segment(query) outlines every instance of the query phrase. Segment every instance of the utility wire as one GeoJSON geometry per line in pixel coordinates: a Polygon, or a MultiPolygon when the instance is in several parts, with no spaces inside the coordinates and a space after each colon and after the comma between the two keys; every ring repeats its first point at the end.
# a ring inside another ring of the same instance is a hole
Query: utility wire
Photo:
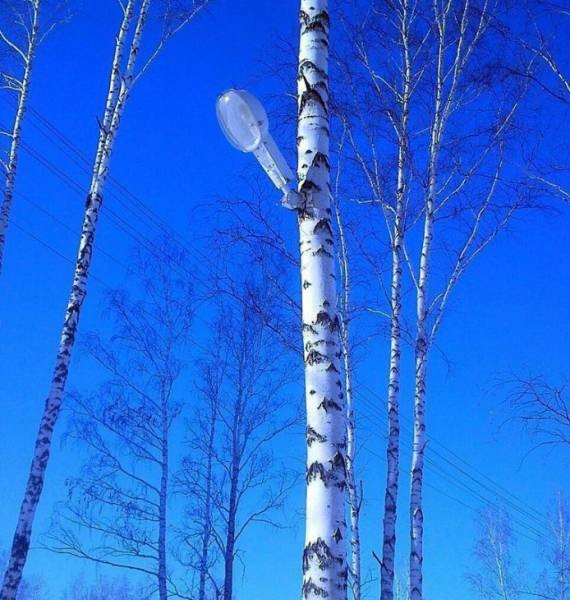
{"type": "MultiPolygon", "coordinates": [[[[544,515],[503,486],[491,478],[432,436],[427,436],[428,445],[427,451],[436,456],[441,460],[455,469],[470,479],[482,488],[492,492],[505,499],[507,504],[514,507],[518,504],[520,506],[516,510],[523,513],[529,518],[534,520],[544,526],[547,520],[544,515]],[[454,459],[450,459],[435,448],[429,446],[429,442],[433,442],[451,455],[454,459]],[[485,481],[480,481],[472,474],[473,472],[478,474],[485,481]],[[454,460],[460,463],[461,466],[455,464],[454,460]],[[468,472],[463,466],[470,470],[468,472]]],[[[413,432],[413,422],[403,414],[401,420],[405,421],[405,424],[400,423],[402,429],[411,433],[413,432]]],[[[383,401],[378,395],[366,385],[358,382],[354,385],[366,390],[368,394],[378,400],[383,401]]]]}
{"type": "MultiPolygon", "coordinates": [[[[495,501],[483,495],[479,492],[441,467],[437,462],[426,457],[426,467],[431,473],[444,480],[459,491],[466,494],[480,503],[485,507],[493,508],[498,511],[503,507],[495,501]]],[[[545,543],[546,539],[543,532],[516,515],[510,515],[510,521],[516,524],[529,535],[533,536],[534,541],[538,543],[545,543]]],[[[368,447],[364,447],[365,451],[379,458],[387,465],[387,460],[368,447]]],[[[407,459],[411,459],[411,452],[407,451],[401,451],[401,455],[407,459]]],[[[367,398],[357,394],[362,402],[368,402],[367,398]]],[[[430,481],[423,481],[427,487],[431,487],[430,481]]],[[[374,421],[374,425],[383,425],[378,421],[374,421]]],[[[385,435],[382,438],[387,439],[385,435]]],[[[479,513],[481,509],[477,509],[479,513]]]]}

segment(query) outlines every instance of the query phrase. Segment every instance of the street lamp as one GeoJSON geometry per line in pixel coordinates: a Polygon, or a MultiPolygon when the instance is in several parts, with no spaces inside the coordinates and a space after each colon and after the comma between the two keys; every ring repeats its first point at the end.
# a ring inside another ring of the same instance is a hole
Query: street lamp
{"type": "Polygon", "coordinates": [[[247,153],[253,153],[262,167],[274,184],[283,194],[283,205],[293,210],[300,206],[300,195],[294,187],[295,177],[293,173],[269,132],[269,126],[267,114],[264,108],[257,98],[245,90],[230,89],[219,96],[216,105],[216,112],[220,126],[225,136],[232,145],[241,151],[247,153]]]}

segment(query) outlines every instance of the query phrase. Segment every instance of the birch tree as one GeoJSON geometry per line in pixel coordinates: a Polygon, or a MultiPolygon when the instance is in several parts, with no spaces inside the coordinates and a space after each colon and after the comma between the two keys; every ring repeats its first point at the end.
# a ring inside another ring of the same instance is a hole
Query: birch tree
{"type": "MultiPolygon", "coordinates": [[[[45,582],[41,577],[35,576],[24,577],[19,590],[17,600],[44,600],[46,596],[45,582]]],[[[0,554],[0,568],[4,568],[7,560],[7,553],[3,551],[0,554]]]]}
{"type": "Polygon", "coordinates": [[[521,581],[521,572],[515,565],[513,556],[514,540],[510,526],[508,514],[503,511],[490,508],[482,512],[479,537],[476,543],[474,551],[477,573],[468,576],[473,588],[482,600],[516,600],[524,596],[521,590],[525,587],[521,581]]]}
{"type": "Polygon", "coordinates": [[[346,442],[345,405],[341,378],[339,324],[336,303],[335,253],[331,220],[329,160],[328,57],[330,20],[327,0],[302,0],[300,15],[300,42],[298,76],[298,164],[299,190],[306,200],[298,214],[301,262],[302,311],[307,421],[307,463],[306,532],[303,559],[303,598],[310,600],[325,596],[333,600],[346,599],[347,590],[345,493],[346,489],[346,442]]]}
{"type": "Polygon", "coordinates": [[[95,393],[82,392],[72,393],[69,404],[72,417],[69,435],[80,450],[87,449],[87,459],[80,475],[67,480],[68,499],[59,509],[45,544],[53,551],[141,574],[151,581],[159,599],[166,600],[172,587],[167,561],[169,535],[172,529],[168,512],[168,501],[171,495],[171,429],[181,410],[177,389],[184,368],[183,355],[187,348],[192,321],[193,292],[191,283],[177,275],[185,263],[184,253],[165,242],[161,247],[162,261],[142,253],[136,260],[139,282],[139,299],[131,299],[123,292],[112,293],[108,304],[114,323],[114,334],[107,343],[94,335],[87,337],[86,346],[88,354],[109,378],[95,393]]]}
{"type": "MultiPolygon", "coordinates": [[[[143,38],[154,3],[150,0],[129,0],[121,6],[122,18],[116,38],[109,79],[109,84],[87,198],[82,229],[71,289],[66,310],[52,379],[38,431],[32,461],[13,540],[9,563],[4,578],[1,600],[14,600],[22,575],[28,552],[34,518],[43,487],[54,428],[59,415],[68,374],[81,311],[86,296],[88,279],[98,218],[100,213],[113,150],[127,102],[134,87],[170,39],[194,18],[207,4],[209,0],[193,0],[185,10],[164,10],[164,6],[157,6],[162,29],[159,39],[146,60],[139,65],[143,38]]],[[[166,9],[173,7],[167,2],[166,9]]]]}
{"type": "MultiPolygon", "coordinates": [[[[390,342],[386,408],[388,421],[387,468],[383,521],[380,597],[384,600],[392,600],[394,593],[394,584],[400,451],[400,416],[399,407],[402,331],[402,285],[404,261],[404,245],[409,198],[408,184],[411,172],[409,138],[410,106],[422,75],[426,33],[417,27],[420,5],[406,0],[375,2],[365,18],[347,21],[350,43],[347,53],[339,57],[340,70],[347,91],[338,98],[339,110],[345,124],[355,166],[364,181],[363,191],[351,196],[359,204],[370,205],[379,209],[381,231],[386,231],[390,252],[390,279],[388,287],[383,282],[382,257],[361,242],[361,250],[365,259],[378,274],[380,286],[384,293],[389,310],[372,308],[372,312],[388,317],[390,342]],[[387,70],[377,64],[379,51],[394,54],[394,69],[387,70]],[[380,140],[390,139],[388,150],[379,148],[380,140]],[[388,129],[383,129],[379,116],[387,117],[388,129]]],[[[376,230],[371,237],[376,242],[379,234],[376,230]]]]}
{"type": "Polygon", "coordinates": [[[32,74],[37,48],[43,36],[40,30],[40,16],[41,0],[23,0],[10,6],[0,4],[3,13],[0,34],[0,40],[6,48],[10,57],[10,66],[15,63],[17,69],[7,69],[0,74],[1,81],[0,88],[16,94],[16,106],[12,126],[9,131],[0,131],[0,135],[6,136],[9,141],[7,160],[2,160],[5,178],[0,209],[0,275],[2,270],[6,235],[14,194],[23,122],[28,103],[32,74]],[[11,21],[13,34],[4,29],[5,21],[11,21]]]}
{"type": "Polygon", "coordinates": [[[549,512],[549,520],[548,545],[543,554],[547,565],[541,586],[539,591],[546,597],[555,600],[567,600],[570,596],[570,510],[567,502],[563,494],[559,492],[549,512]]]}
{"type": "Polygon", "coordinates": [[[351,300],[351,270],[347,234],[345,224],[340,206],[340,180],[342,176],[342,163],[346,134],[345,129],[339,144],[335,180],[333,205],[335,220],[339,241],[338,261],[339,265],[340,281],[339,300],[338,304],[340,341],[343,363],[344,385],[346,397],[346,434],[347,438],[346,457],[346,478],[348,494],[350,521],[350,545],[351,551],[349,571],[350,575],[349,582],[352,595],[355,600],[360,600],[362,584],[361,579],[361,554],[360,515],[363,496],[361,483],[359,491],[355,465],[357,432],[353,391],[353,349],[351,345],[351,322],[353,315],[351,300]]]}
{"type": "MultiPolygon", "coordinates": [[[[281,527],[277,513],[283,506],[287,494],[293,482],[291,475],[273,456],[272,443],[298,421],[298,412],[285,399],[285,386],[290,380],[287,364],[275,354],[275,341],[271,331],[257,313],[244,304],[222,299],[211,343],[212,354],[202,359],[202,380],[198,383],[203,402],[201,414],[197,424],[192,428],[191,453],[185,461],[181,477],[182,489],[191,502],[190,521],[194,523],[186,537],[193,560],[188,562],[198,568],[198,599],[208,598],[207,589],[224,600],[234,600],[235,563],[245,532],[254,525],[273,527],[281,527]]],[[[261,287],[253,283],[244,282],[244,286],[265,305],[273,303],[261,287]]]]}
{"type": "Polygon", "coordinates": [[[488,2],[477,3],[466,0],[462,2],[449,1],[440,7],[433,5],[435,66],[432,75],[432,109],[425,170],[422,239],[415,267],[409,265],[416,292],[415,378],[414,431],[411,477],[410,515],[411,521],[410,591],[412,600],[422,599],[423,527],[423,478],[426,441],[426,384],[428,355],[434,341],[453,290],[469,265],[496,237],[508,224],[514,212],[529,205],[519,172],[518,185],[506,176],[505,151],[512,139],[515,118],[527,88],[515,80],[493,78],[492,74],[481,83],[477,72],[495,59],[488,44],[499,42],[493,28],[498,14],[498,5],[488,2]],[[433,279],[434,240],[438,240],[450,265],[445,269],[439,291],[432,296],[427,289],[433,279]],[[471,101],[490,112],[490,120],[480,119],[470,131],[463,131],[463,121],[468,115],[471,101]],[[456,220],[460,233],[443,230],[436,239],[436,224],[449,219],[456,220]],[[450,153],[462,150],[456,163],[449,167],[450,153]],[[494,95],[499,89],[506,101],[494,104],[494,95]]]}
{"type": "Polygon", "coordinates": [[[501,21],[502,4],[487,1],[457,0],[412,3],[389,0],[363,5],[363,23],[348,23],[348,50],[339,60],[347,91],[336,101],[346,118],[358,184],[352,182],[354,203],[364,209],[376,210],[387,227],[385,237],[363,222],[364,253],[378,277],[380,297],[389,306],[372,306],[370,311],[390,318],[390,362],[388,384],[388,467],[384,514],[381,594],[384,599],[393,598],[395,530],[398,491],[399,437],[398,399],[401,345],[408,330],[405,319],[410,318],[409,337],[413,348],[415,369],[414,433],[411,472],[410,521],[411,544],[409,582],[411,600],[422,599],[423,525],[423,465],[427,437],[425,426],[428,357],[452,294],[467,268],[509,223],[515,211],[531,205],[520,143],[521,122],[518,118],[529,80],[519,73],[532,74],[533,58],[526,63],[517,57],[515,39],[501,21]],[[414,302],[404,306],[403,282],[414,290],[414,302]],[[383,268],[384,256],[377,250],[390,247],[389,268],[383,268]],[[387,285],[384,272],[390,273],[387,285]]]}
{"type": "Polygon", "coordinates": [[[179,552],[182,565],[189,567],[198,580],[197,586],[189,586],[188,594],[193,592],[197,600],[221,599],[223,590],[223,583],[216,573],[216,567],[220,559],[220,552],[216,544],[215,527],[220,525],[214,508],[220,503],[219,490],[219,481],[215,470],[219,424],[218,414],[220,405],[225,366],[225,361],[222,344],[221,322],[218,321],[213,338],[213,354],[211,359],[203,358],[200,362],[198,380],[196,387],[202,400],[201,404],[196,410],[196,416],[189,428],[190,432],[188,443],[190,453],[183,458],[181,471],[177,477],[177,490],[188,503],[181,535],[183,549],[179,552]]]}

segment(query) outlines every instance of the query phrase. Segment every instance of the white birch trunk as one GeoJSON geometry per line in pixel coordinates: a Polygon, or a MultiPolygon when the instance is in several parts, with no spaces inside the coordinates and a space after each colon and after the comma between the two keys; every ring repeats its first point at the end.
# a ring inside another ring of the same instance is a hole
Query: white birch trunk
{"type": "Polygon", "coordinates": [[[355,465],[356,437],[356,427],[352,388],[352,369],[350,353],[349,319],[350,309],[350,276],[348,250],[340,211],[337,204],[335,208],[337,226],[339,234],[340,248],[339,260],[341,280],[341,289],[339,313],[340,321],[340,340],[343,359],[346,402],[346,425],[347,437],[346,460],[346,476],[348,493],[350,520],[350,535],[351,557],[350,563],[352,596],[354,600],[361,600],[361,550],[359,521],[362,495],[358,493],[355,465]]]}
{"type": "Polygon", "coordinates": [[[128,35],[134,14],[134,4],[135,0],[128,0],[124,10],[123,19],[117,37],[111,70],[108,93],[105,105],[103,120],[100,126],[101,133],[99,137],[95,160],[93,170],[93,177],[96,178],[99,172],[104,153],[104,149],[106,138],[110,131],[112,119],[121,87],[121,73],[126,39],[128,35]]]}
{"type": "Polygon", "coordinates": [[[393,600],[394,594],[397,506],[399,482],[400,440],[400,424],[399,405],[401,349],[401,316],[402,302],[401,298],[403,251],[405,219],[406,165],[408,154],[408,127],[411,86],[411,62],[409,44],[409,11],[408,0],[401,0],[400,32],[403,63],[401,101],[401,113],[398,130],[398,159],[395,215],[391,234],[392,250],[391,296],[390,303],[390,354],[387,407],[388,423],[387,456],[387,476],[385,496],[383,524],[383,553],[381,567],[381,600],[393,600]]]}
{"type": "MultiPolygon", "coordinates": [[[[92,257],[95,232],[103,197],[103,192],[114,143],[133,79],[135,63],[151,0],[144,0],[139,12],[135,30],[129,49],[129,57],[119,93],[115,91],[115,61],[122,56],[122,47],[116,52],[110,78],[109,95],[116,94],[116,99],[108,131],[101,129],[99,145],[102,149],[102,155],[99,160],[99,168],[94,172],[88,196],[72,286],[65,316],[51,385],[37,435],[34,454],[14,536],[9,561],[4,577],[1,600],[15,600],[27,557],[35,514],[41,495],[51,447],[53,432],[60,410],[66,383],[81,310],[87,291],[87,280],[92,257]]],[[[134,15],[126,9],[117,42],[118,46],[125,45],[125,36],[121,32],[128,29],[134,15]]]]}
{"type": "Polygon", "coordinates": [[[396,538],[397,505],[399,482],[400,429],[399,404],[401,347],[401,299],[402,255],[404,210],[403,203],[404,185],[403,170],[404,150],[401,146],[399,156],[396,216],[393,230],[392,249],[391,309],[390,340],[390,355],[387,409],[388,419],[387,460],[387,477],[385,495],[383,526],[383,555],[381,567],[381,600],[393,600],[396,538]]]}
{"type": "Polygon", "coordinates": [[[2,203],[0,207],[0,276],[2,272],[5,244],[6,232],[9,222],[14,193],[22,130],[22,124],[27,106],[32,72],[39,36],[39,24],[40,0],[32,2],[31,26],[28,35],[28,43],[25,56],[20,57],[24,63],[24,70],[22,80],[14,84],[17,88],[18,96],[17,107],[11,135],[11,141],[5,175],[5,182],[2,203]]]}
{"type": "Polygon", "coordinates": [[[303,584],[302,595],[305,600],[345,600],[347,592],[347,573],[345,544],[346,526],[346,435],[344,399],[341,379],[339,323],[336,307],[335,253],[331,223],[329,150],[328,75],[329,18],[326,0],[301,0],[300,23],[300,48],[298,82],[298,171],[300,190],[307,201],[298,216],[300,237],[303,336],[305,368],[305,384],[307,417],[306,532],[303,560],[303,584]]]}
{"type": "MultiPolygon", "coordinates": [[[[437,188],[437,175],[440,143],[444,125],[444,58],[446,47],[446,36],[447,18],[452,4],[448,2],[441,18],[436,19],[438,46],[436,62],[436,84],[433,114],[428,152],[428,185],[425,202],[424,226],[416,291],[415,385],[414,400],[414,427],[411,473],[410,510],[410,534],[411,540],[409,582],[410,600],[423,600],[423,504],[422,500],[426,436],[425,411],[427,363],[430,343],[427,327],[428,311],[428,286],[430,270],[430,258],[432,246],[437,188]]],[[[449,91],[447,105],[453,97],[453,91],[449,91]]],[[[457,77],[454,76],[452,90],[456,87],[457,77]]],[[[460,48],[463,35],[457,43],[460,48]]]]}
{"type": "Polygon", "coordinates": [[[417,323],[415,346],[414,428],[411,473],[410,515],[411,525],[410,576],[410,600],[419,600],[423,599],[423,508],[422,501],[425,443],[426,445],[425,426],[426,371],[429,347],[427,330],[429,265],[433,236],[435,199],[437,188],[437,159],[439,147],[439,123],[441,102],[440,91],[437,92],[436,107],[430,147],[430,158],[428,190],[426,195],[424,225],[416,297],[416,315],[417,323]]]}

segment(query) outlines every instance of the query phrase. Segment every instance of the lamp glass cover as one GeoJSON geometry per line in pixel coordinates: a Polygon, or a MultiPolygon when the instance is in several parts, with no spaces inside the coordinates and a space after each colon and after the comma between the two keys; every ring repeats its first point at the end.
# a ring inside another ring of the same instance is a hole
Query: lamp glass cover
{"type": "Polygon", "coordinates": [[[268,131],[268,120],[266,112],[260,102],[251,94],[243,90],[230,89],[219,96],[216,105],[216,112],[221,129],[230,143],[238,149],[244,152],[253,152],[259,147],[266,136],[268,131]]]}

